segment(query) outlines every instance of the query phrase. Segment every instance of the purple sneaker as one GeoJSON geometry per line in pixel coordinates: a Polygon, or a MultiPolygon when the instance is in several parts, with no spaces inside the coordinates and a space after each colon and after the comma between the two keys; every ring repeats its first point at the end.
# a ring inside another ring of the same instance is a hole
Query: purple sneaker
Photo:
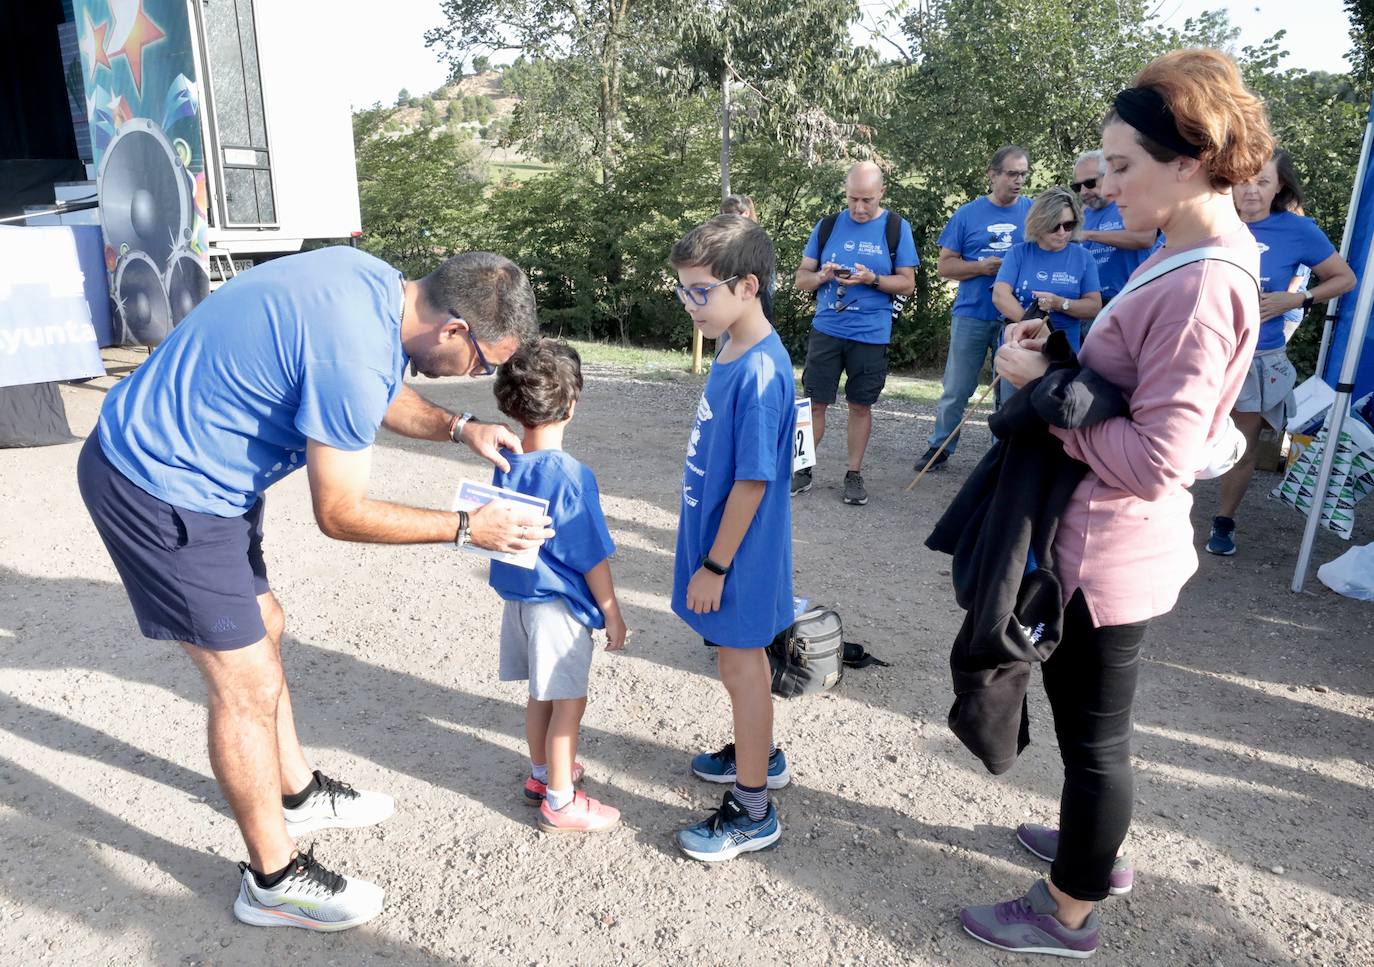
{"type": "Polygon", "coordinates": [[[1045,882],[1039,879],[1024,897],[992,905],[964,908],[960,913],[960,920],[965,930],[975,939],[992,946],[1018,953],[1041,954],[1086,959],[1097,950],[1099,939],[1099,921],[1096,908],[1089,914],[1082,927],[1075,930],[1067,928],[1053,916],[1057,906],[1045,882]]]}
{"type": "MultiPolygon", "coordinates": [[[[1021,845],[1031,853],[1043,860],[1053,862],[1057,853],[1059,833],[1058,829],[1039,824],[1028,823],[1017,826],[1017,838],[1021,845]]],[[[1109,887],[1109,895],[1123,895],[1132,891],[1134,874],[1133,862],[1127,853],[1117,857],[1110,872],[1109,887]]]]}

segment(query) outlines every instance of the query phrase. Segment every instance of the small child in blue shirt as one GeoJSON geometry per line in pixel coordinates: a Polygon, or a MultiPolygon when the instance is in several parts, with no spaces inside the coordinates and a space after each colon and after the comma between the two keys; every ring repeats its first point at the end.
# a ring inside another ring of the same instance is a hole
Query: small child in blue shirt
{"type": "Polygon", "coordinates": [[[768,790],[784,787],[791,780],[784,754],[772,744],[771,673],[765,647],[793,621],[790,490],[795,424],[795,389],[791,359],[762,309],[760,293],[775,271],[775,252],[767,233],[754,222],[735,215],[720,215],[692,230],[673,247],[670,260],[679,277],[678,294],[694,324],[707,339],[729,338],[715,357],[697,409],[686,452],[676,552],[672,609],[716,651],[720,677],[731,699],[735,740],[717,752],[697,754],[691,765],[698,778],[733,785],[712,817],[677,834],[678,846],[691,858],[713,863],[773,845],[782,833],[768,790]]]}
{"type": "Polygon", "coordinates": [[[562,450],[564,430],[570,422],[583,385],[579,353],[564,343],[546,338],[522,346],[498,369],[494,390],[500,411],[523,425],[522,453],[503,452],[511,470],[494,472],[493,484],[547,500],[555,536],[542,545],[534,570],[493,560],[488,581],[505,602],[500,641],[500,680],[529,682],[525,725],[532,772],[523,789],[526,802],[540,807],[540,828],[546,832],[595,832],[618,823],[619,811],[574,789],[584,770],[575,760],[580,724],[585,709],[593,651],[592,629],[606,629],[608,651],[623,649],[627,632],[615,592],[608,558],[615,551],[600,504],[598,484],[591,470],[562,450]]]}

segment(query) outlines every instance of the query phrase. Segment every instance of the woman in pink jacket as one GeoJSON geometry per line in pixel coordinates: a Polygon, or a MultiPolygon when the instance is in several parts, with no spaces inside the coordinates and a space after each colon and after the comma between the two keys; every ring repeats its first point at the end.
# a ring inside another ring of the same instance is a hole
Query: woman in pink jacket
{"type": "MultiPolygon", "coordinates": [[[[1259,249],[1232,204],[1231,187],[1255,176],[1272,155],[1273,144],[1262,102],[1245,87],[1234,62],[1216,50],[1178,50],[1149,64],[1116,99],[1102,131],[1107,170],[1102,194],[1116,204],[1129,231],[1162,230],[1169,241],[1135,271],[1138,276],[1164,260],[1203,247],[1219,249],[1117,299],[1094,323],[1078,359],[1119,387],[1129,397],[1130,413],[1080,430],[1054,430],[1067,454],[1090,467],[1062,518],[1054,548],[1066,600],[1062,640],[1042,669],[1065,771],[1058,828],[1026,824],[1016,830],[1022,846],[1052,863],[1048,881],[1038,881],[1023,898],[961,911],[964,928],[979,941],[1009,950],[1086,958],[1098,945],[1097,901],[1130,890],[1134,870],[1122,847],[1131,819],[1133,780],[1130,759],[1132,712],[1142,642],[1149,619],[1172,610],[1182,585],[1197,568],[1188,489],[1223,432],[1253,355],[1259,320],[1259,249]]],[[[1041,323],[1013,324],[996,356],[997,373],[1018,388],[1046,371],[1041,323]]]]}

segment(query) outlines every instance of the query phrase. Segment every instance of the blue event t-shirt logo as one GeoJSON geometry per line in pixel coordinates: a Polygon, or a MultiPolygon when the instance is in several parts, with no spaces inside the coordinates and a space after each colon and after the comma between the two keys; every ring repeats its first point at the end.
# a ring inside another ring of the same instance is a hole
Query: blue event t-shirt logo
{"type": "Polygon", "coordinates": [[[988,243],[987,248],[998,251],[1004,251],[1012,247],[1014,235],[1017,229],[1017,225],[1010,223],[998,223],[987,226],[987,230],[994,239],[988,243]]]}
{"type": "Polygon", "coordinates": [[[689,458],[697,455],[697,445],[701,437],[701,424],[712,419],[713,414],[704,393],[699,399],[694,426],[690,436],[687,454],[689,458]]]}

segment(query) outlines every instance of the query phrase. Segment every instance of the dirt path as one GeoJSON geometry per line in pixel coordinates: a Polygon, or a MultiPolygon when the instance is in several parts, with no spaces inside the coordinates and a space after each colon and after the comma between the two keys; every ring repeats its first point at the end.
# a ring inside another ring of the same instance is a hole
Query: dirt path
{"type": "MultiPolygon", "coordinates": [[[[77,964],[434,964],[1019,963],[967,939],[954,920],[959,905],[1017,895],[1044,869],[1015,845],[1010,828],[1023,819],[1054,822],[1060,774],[1044,696],[1032,690],[1034,743],[1007,777],[990,778],[946,730],[948,646],[960,621],[948,586],[948,560],[923,550],[924,535],[984,446],[985,430],[972,427],[957,458],[908,497],[899,496],[931,423],[928,408],[879,404],[865,509],[842,506],[835,460],[845,421],[836,413],[813,492],[795,502],[797,593],[841,606],[849,632],[894,666],[850,673],[838,693],[779,706],[777,730],[796,778],[777,798],[786,834],[777,850],[713,868],[680,859],[669,834],[718,802],[719,789],[691,779],[686,759],[725,740],[729,713],[707,653],[667,609],[682,452],[698,390],[692,380],[646,380],[594,367],[567,444],[598,473],[619,552],[613,566],[634,634],[626,656],[598,655],[582,753],[589,792],[622,808],[624,828],[592,841],[542,839],[521,799],[523,693],[496,681],[497,600],[475,562],[444,548],[394,549],[332,543],[314,528],[303,473],[270,492],[266,552],[273,584],[287,609],[287,663],[302,734],[319,766],[360,786],[387,788],[398,799],[398,815],[378,829],[319,833],[319,853],[331,866],[377,880],[388,890],[387,911],[366,928],[333,937],[242,927],[230,913],[242,845],[208,771],[200,680],[175,647],[143,641],[74,487],[75,445],[0,453],[0,857],[0,962],[77,964]]],[[[1136,892],[1104,904],[1104,962],[1115,964],[1373,963],[1374,608],[1325,592],[1287,592],[1302,519],[1261,496],[1274,479],[1261,474],[1244,512],[1241,555],[1203,561],[1176,611],[1151,627],[1137,719],[1136,892]]],[[[445,504],[458,478],[488,476],[465,451],[385,437],[376,451],[373,494],[398,501],[445,504]]],[[[445,404],[495,416],[487,386],[448,380],[418,387],[445,404]]],[[[64,390],[74,432],[88,433],[103,395],[92,386],[64,390]]],[[[1217,489],[1201,484],[1195,523],[1204,526],[1217,489]]],[[[1323,534],[1314,562],[1332,559],[1345,545],[1323,534]]],[[[1371,540],[1368,510],[1355,538],[1371,540]]]]}

